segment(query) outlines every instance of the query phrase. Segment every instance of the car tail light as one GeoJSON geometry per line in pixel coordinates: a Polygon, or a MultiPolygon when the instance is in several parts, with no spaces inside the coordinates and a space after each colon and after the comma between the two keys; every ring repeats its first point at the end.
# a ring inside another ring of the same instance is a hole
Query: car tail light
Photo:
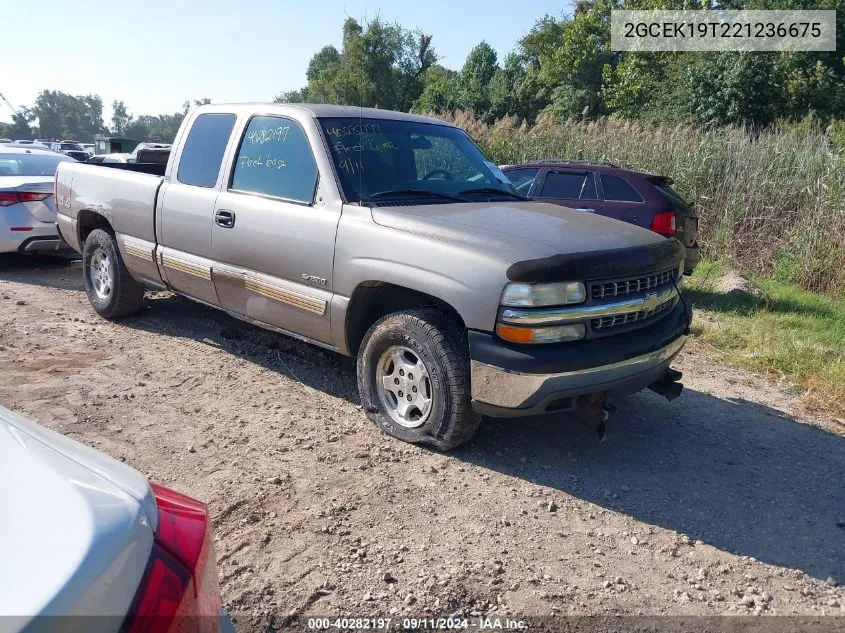
{"type": "Polygon", "coordinates": [[[218,583],[209,516],[205,504],[174,491],[151,483],[158,510],[158,525],[148,566],[123,629],[127,633],[218,633],[220,604],[218,583]]]}
{"type": "Polygon", "coordinates": [[[23,191],[2,191],[0,194],[0,207],[8,206],[22,202],[40,201],[45,199],[52,195],[51,193],[23,191]]]}
{"type": "Polygon", "coordinates": [[[665,236],[674,236],[676,231],[676,215],[674,211],[657,213],[652,220],[651,230],[665,236]]]}

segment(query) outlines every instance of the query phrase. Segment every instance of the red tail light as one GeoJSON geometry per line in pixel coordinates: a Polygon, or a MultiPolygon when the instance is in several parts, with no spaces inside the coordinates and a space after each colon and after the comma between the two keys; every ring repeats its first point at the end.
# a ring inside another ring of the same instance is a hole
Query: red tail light
{"type": "Polygon", "coordinates": [[[0,191],[0,207],[8,206],[22,202],[41,201],[53,194],[40,192],[20,191],[0,191]]]}
{"type": "Polygon", "coordinates": [[[669,236],[674,236],[676,231],[676,216],[674,211],[670,211],[668,212],[659,213],[654,216],[651,227],[651,230],[662,235],[669,236]]]}
{"type": "Polygon", "coordinates": [[[158,508],[158,526],[150,559],[124,630],[129,633],[218,633],[220,604],[218,584],[209,517],[205,504],[159,485],[151,484],[158,508]]]}

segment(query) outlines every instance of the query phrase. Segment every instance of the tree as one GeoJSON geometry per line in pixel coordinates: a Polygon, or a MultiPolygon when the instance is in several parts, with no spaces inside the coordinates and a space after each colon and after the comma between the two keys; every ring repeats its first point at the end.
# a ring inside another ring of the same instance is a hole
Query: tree
{"type": "Polygon", "coordinates": [[[10,138],[14,140],[21,139],[34,139],[33,132],[29,124],[33,120],[34,116],[29,108],[23,107],[13,114],[13,123],[0,123],[0,137],[5,138],[10,138]]]}
{"type": "Polygon", "coordinates": [[[212,102],[211,98],[206,97],[197,100],[193,100],[193,105],[190,100],[186,100],[183,104],[183,114],[187,114],[192,107],[210,104],[212,102]]]}
{"type": "Polygon", "coordinates": [[[63,138],[92,139],[96,135],[106,131],[102,116],[102,100],[99,96],[90,94],[74,96],[60,91],[43,90],[39,94],[31,111],[38,120],[39,135],[46,138],[63,138]]]}
{"type": "Polygon", "coordinates": [[[498,69],[497,56],[495,51],[486,41],[482,41],[471,50],[460,72],[458,80],[459,91],[458,100],[462,109],[471,110],[482,119],[489,119],[491,101],[489,84],[498,69]]]}
{"type": "Polygon", "coordinates": [[[377,18],[363,26],[352,18],[347,18],[342,26],[343,44],[340,52],[332,46],[324,46],[311,58],[306,74],[308,84],[303,89],[284,92],[275,97],[276,102],[308,102],[348,104],[408,111],[423,91],[423,79],[426,72],[436,61],[436,55],[431,45],[431,36],[405,29],[397,24],[388,24],[377,18]]]}
{"type": "Polygon", "coordinates": [[[173,114],[149,115],[140,115],[127,126],[125,135],[130,138],[141,141],[148,141],[168,143],[172,143],[185,115],[181,111],[173,114]]]}
{"type": "Polygon", "coordinates": [[[323,48],[311,58],[306,73],[306,77],[307,81],[319,81],[321,74],[325,71],[335,69],[341,60],[341,55],[337,49],[331,45],[323,47],[323,48]]]}
{"type": "Polygon", "coordinates": [[[304,89],[287,91],[281,93],[274,98],[274,103],[304,103],[308,101],[307,96],[307,88],[302,88],[304,89]]]}
{"type": "Polygon", "coordinates": [[[113,113],[111,121],[112,121],[113,132],[118,135],[122,135],[125,134],[127,128],[132,121],[133,117],[129,113],[127,108],[124,102],[115,100],[112,105],[113,113]]]}
{"type": "Polygon", "coordinates": [[[697,53],[687,57],[684,73],[673,82],[675,97],[684,119],[700,125],[715,126],[752,124],[765,125],[772,123],[781,112],[782,104],[779,98],[782,82],[775,57],[753,53],[722,52],[718,53],[697,53]]]}
{"type": "Polygon", "coordinates": [[[489,84],[490,100],[490,109],[489,118],[493,120],[512,115],[521,120],[533,121],[547,102],[543,97],[536,75],[532,73],[526,56],[518,53],[512,53],[507,56],[504,66],[495,72],[489,84]]]}
{"type": "Polygon", "coordinates": [[[458,96],[458,73],[436,64],[428,68],[423,75],[422,80],[423,87],[420,95],[413,104],[413,111],[424,113],[444,113],[453,111],[459,107],[458,96]]]}

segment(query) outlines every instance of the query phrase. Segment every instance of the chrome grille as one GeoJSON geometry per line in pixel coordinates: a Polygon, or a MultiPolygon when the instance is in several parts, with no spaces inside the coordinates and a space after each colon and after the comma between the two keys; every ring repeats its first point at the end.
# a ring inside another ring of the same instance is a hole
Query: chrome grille
{"type": "Polygon", "coordinates": [[[598,282],[590,284],[592,299],[600,299],[618,297],[642,292],[672,283],[677,269],[671,269],[663,272],[637,278],[605,282],[598,282]]]}
{"type": "Polygon", "coordinates": [[[645,320],[660,314],[666,311],[675,304],[676,294],[668,300],[653,309],[607,316],[590,320],[592,330],[603,330],[632,323],[645,320]]]}

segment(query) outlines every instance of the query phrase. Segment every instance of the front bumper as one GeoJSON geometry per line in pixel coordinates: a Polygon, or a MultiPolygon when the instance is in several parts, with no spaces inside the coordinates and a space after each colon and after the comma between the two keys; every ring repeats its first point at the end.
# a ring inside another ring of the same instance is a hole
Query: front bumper
{"type": "Polygon", "coordinates": [[[469,333],[473,409],[481,414],[496,417],[510,417],[542,414],[574,408],[580,395],[601,393],[608,397],[620,397],[637,392],[660,380],[685,343],[689,332],[691,313],[684,302],[679,302],[669,315],[647,327],[617,336],[546,346],[522,346],[505,343],[488,333],[473,331],[469,333]]]}

